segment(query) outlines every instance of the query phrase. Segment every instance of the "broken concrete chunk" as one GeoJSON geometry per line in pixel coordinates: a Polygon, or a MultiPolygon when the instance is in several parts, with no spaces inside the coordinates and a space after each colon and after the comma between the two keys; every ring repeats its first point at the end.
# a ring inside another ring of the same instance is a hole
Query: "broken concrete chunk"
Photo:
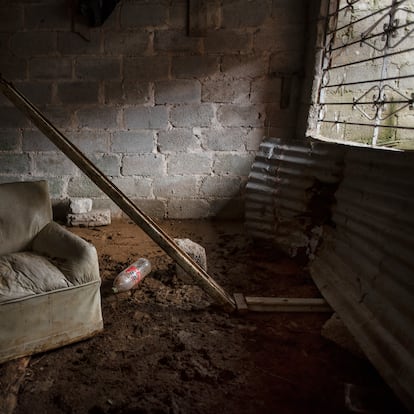
{"type": "Polygon", "coordinates": [[[365,355],[350,332],[345,325],[338,315],[335,312],[330,319],[324,324],[321,331],[321,335],[327,339],[335,343],[358,357],[365,358],[365,355]]]}
{"type": "Polygon", "coordinates": [[[68,214],[67,219],[67,224],[70,226],[91,227],[108,225],[111,224],[111,214],[110,209],[97,209],[86,213],[68,214]]]}
{"type": "Polygon", "coordinates": [[[92,200],[88,198],[70,198],[70,209],[71,213],[76,214],[87,213],[91,211],[92,209],[92,200]]]}
{"type": "MultiPolygon", "coordinates": [[[[205,249],[200,245],[196,243],[189,239],[181,239],[175,238],[174,240],[177,245],[185,252],[201,267],[207,272],[207,261],[205,249]]],[[[185,283],[190,285],[195,284],[190,276],[177,264],[176,267],[177,277],[185,283]]]]}

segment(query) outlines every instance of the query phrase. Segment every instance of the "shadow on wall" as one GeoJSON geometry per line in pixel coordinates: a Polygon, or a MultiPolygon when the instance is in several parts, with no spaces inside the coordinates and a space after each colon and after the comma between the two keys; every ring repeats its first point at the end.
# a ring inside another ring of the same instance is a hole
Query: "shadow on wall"
{"type": "MultiPolygon", "coordinates": [[[[220,213],[241,217],[243,213],[244,187],[256,152],[264,136],[290,137],[295,134],[297,110],[296,106],[302,62],[306,15],[303,1],[237,0],[229,2],[206,1],[206,36],[194,37],[187,34],[188,11],[186,2],[143,3],[138,1],[122,1],[101,27],[91,29],[77,21],[74,29],[89,41],[71,31],[70,13],[64,1],[10,4],[4,0],[0,9],[0,72],[39,107],[60,130],[91,158],[93,162],[142,208],[155,216],[175,218],[194,218],[215,216],[220,213]]],[[[118,214],[116,207],[60,152],[1,96],[0,127],[0,182],[44,178],[48,180],[53,198],[92,197],[96,207],[110,207],[118,214]]]]}

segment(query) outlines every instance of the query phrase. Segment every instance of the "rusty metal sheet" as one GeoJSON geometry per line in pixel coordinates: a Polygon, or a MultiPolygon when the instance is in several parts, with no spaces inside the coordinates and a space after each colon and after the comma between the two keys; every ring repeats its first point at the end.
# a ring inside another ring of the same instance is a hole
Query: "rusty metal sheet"
{"type": "Polygon", "coordinates": [[[325,228],[323,242],[310,267],[312,276],[325,298],[340,316],[374,366],[409,409],[414,411],[414,216],[414,153],[390,151],[368,148],[345,146],[343,178],[336,193],[331,226],[325,228]]]}
{"type": "Polygon", "coordinates": [[[245,219],[246,229],[252,237],[274,241],[279,247],[293,257],[301,252],[309,255],[320,236],[319,229],[324,216],[316,211],[329,209],[330,197],[317,197],[321,192],[332,195],[339,181],[343,154],[339,146],[332,147],[325,143],[273,138],[267,138],[261,145],[251,169],[246,187],[246,206],[245,219]],[[319,204],[314,204],[317,199],[319,204]]]}

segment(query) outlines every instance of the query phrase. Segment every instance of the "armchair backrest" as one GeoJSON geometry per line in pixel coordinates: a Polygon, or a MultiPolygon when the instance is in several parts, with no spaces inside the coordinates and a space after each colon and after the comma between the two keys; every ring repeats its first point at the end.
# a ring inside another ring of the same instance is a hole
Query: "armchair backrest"
{"type": "Polygon", "coordinates": [[[17,252],[30,249],[31,242],[39,231],[52,220],[52,209],[48,189],[47,181],[35,181],[33,182],[17,182],[0,184],[0,255],[17,252]]]}

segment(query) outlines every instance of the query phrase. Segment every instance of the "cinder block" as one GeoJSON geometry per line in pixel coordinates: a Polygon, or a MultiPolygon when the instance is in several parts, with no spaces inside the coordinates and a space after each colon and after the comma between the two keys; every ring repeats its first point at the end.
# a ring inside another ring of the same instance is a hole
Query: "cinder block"
{"type": "Polygon", "coordinates": [[[92,199],[88,198],[70,198],[69,202],[70,212],[74,214],[87,213],[91,211],[92,209],[92,199]]]}
{"type": "Polygon", "coordinates": [[[162,129],[167,127],[168,120],[168,116],[166,107],[162,106],[156,106],[154,107],[142,107],[128,108],[124,109],[124,118],[125,126],[129,129],[162,129]]]}
{"type": "Polygon", "coordinates": [[[97,107],[87,107],[80,109],[76,112],[76,116],[78,120],[78,124],[80,128],[105,129],[114,129],[118,127],[118,108],[114,107],[104,106],[97,107]]]}
{"type": "Polygon", "coordinates": [[[191,37],[187,36],[183,30],[178,31],[168,30],[161,30],[155,32],[154,41],[154,48],[155,52],[161,51],[171,53],[185,53],[187,54],[200,52],[201,44],[201,38],[191,37]]]}
{"type": "Polygon", "coordinates": [[[0,172],[0,183],[9,183],[22,181],[22,176],[20,175],[2,175],[0,172]]]}
{"type": "Polygon", "coordinates": [[[23,128],[29,125],[28,119],[16,108],[7,106],[8,107],[0,107],[0,127],[6,129],[23,128]]]}
{"type": "Polygon", "coordinates": [[[126,131],[118,131],[114,132],[111,142],[111,149],[113,152],[128,153],[152,153],[155,145],[154,136],[153,130],[139,130],[134,132],[126,131]]]}
{"type": "Polygon", "coordinates": [[[85,82],[78,81],[74,82],[70,82],[58,83],[57,96],[61,103],[66,104],[90,104],[98,102],[98,96],[99,84],[96,82],[85,82]]]}
{"type": "Polygon", "coordinates": [[[157,199],[158,200],[152,199],[145,199],[139,198],[141,199],[133,199],[133,202],[143,211],[151,217],[154,218],[165,218],[166,213],[165,202],[161,200],[157,199]]]}
{"type": "Polygon", "coordinates": [[[150,82],[137,82],[132,80],[123,82],[119,81],[108,81],[104,82],[105,104],[131,104],[136,105],[145,104],[151,101],[152,97],[152,93],[150,89],[150,82]]]}
{"type": "Polygon", "coordinates": [[[6,57],[0,59],[0,72],[8,81],[15,80],[23,80],[27,78],[27,62],[25,59],[21,59],[14,57],[6,57]]]}
{"type": "Polygon", "coordinates": [[[30,171],[30,162],[28,154],[19,154],[7,153],[1,154],[0,152],[0,173],[3,174],[11,175],[28,174],[30,171]]]}
{"type": "Polygon", "coordinates": [[[303,53],[305,37],[303,35],[303,25],[287,25],[284,21],[283,24],[270,24],[264,27],[259,31],[254,34],[253,48],[260,53],[265,52],[278,54],[285,51],[289,53],[301,50],[303,53]]]}
{"type": "Polygon", "coordinates": [[[56,4],[50,2],[46,5],[31,4],[25,8],[25,24],[26,28],[31,29],[42,30],[46,29],[69,30],[70,28],[70,14],[68,8],[63,6],[62,2],[56,2],[56,4]]]}
{"type": "Polygon", "coordinates": [[[250,172],[252,164],[254,160],[254,155],[246,154],[247,155],[237,154],[217,154],[213,166],[213,171],[215,174],[222,175],[226,174],[230,175],[247,176],[250,172]]]}
{"type": "Polygon", "coordinates": [[[235,177],[215,176],[211,176],[204,178],[200,187],[200,195],[206,197],[225,197],[229,198],[238,196],[240,193],[240,185],[241,183],[240,178],[235,177]]]}
{"type": "Polygon", "coordinates": [[[165,161],[164,156],[157,154],[141,154],[143,155],[130,156],[126,156],[123,158],[122,171],[122,175],[126,176],[131,175],[148,176],[153,177],[151,176],[159,177],[165,175],[165,161]]]}
{"type": "Polygon", "coordinates": [[[212,104],[190,104],[188,105],[180,105],[175,107],[171,109],[170,114],[170,118],[171,124],[175,127],[210,127],[214,118],[214,110],[212,104]]]}
{"type": "Polygon", "coordinates": [[[101,191],[90,179],[83,175],[76,177],[71,177],[68,182],[67,195],[70,197],[81,197],[85,198],[94,197],[101,197],[104,195],[101,191]]]}
{"type": "Polygon", "coordinates": [[[152,186],[153,180],[150,178],[145,178],[141,177],[137,178],[133,177],[113,177],[112,182],[124,192],[127,196],[134,197],[140,196],[141,197],[150,197],[152,194],[152,186]]]}
{"type": "Polygon", "coordinates": [[[35,174],[39,175],[50,176],[77,175],[78,170],[74,163],[70,160],[62,153],[48,152],[43,153],[34,153],[32,156],[34,164],[34,170],[35,174]]]}
{"type": "Polygon", "coordinates": [[[23,151],[58,151],[58,149],[41,131],[37,130],[23,130],[23,151]]]}
{"type": "Polygon", "coordinates": [[[204,42],[205,46],[205,50],[209,53],[222,53],[231,54],[246,53],[252,50],[252,34],[244,32],[229,30],[217,30],[215,31],[211,31],[205,39],[204,42]]]}
{"type": "Polygon", "coordinates": [[[281,94],[282,82],[281,78],[266,78],[268,79],[263,79],[252,82],[251,89],[251,95],[250,99],[252,103],[275,103],[280,104],[281,94]]]}
{"type": "Polygon", "coordinates": [[[302,49],[298,50],[294,50],[278,51],[273,53],[270,57],[269,69],[269,73],[287,72],[286,73],[298,72],[303,69],[304,54],[302,49]]]}
{"type": "Polygon", "coordinates": [[[26,32],[18,32],[13,35],[10,40],[10,48],[16,56],[28,58],[40,55],[50,55],[56,53],[56,32],[41,32],[30,31],[26,32]]]}
{"type": "Polygon", "coordinates": [[[219,61],[217,57],[211,56],[179,56],[173,57],[172,64],[172,72],[175,77],[180,78],[203,78],[214,74],[220,72],[219,65],[219,61]]]}
{"type": "Polygon", "coordinates": [[[93,210],[87,213],[72,214],[68,214],[67,219],[67,225],[71,226],[90,227],[103,226],[111,224],[111,213],[109,209],[101,209],[99,210],[93,210]]]}
{"type": "Polygon", "coordinates": [[[153,184],[153,192],[156,197],[165,198],[192,198],[197,196],[198,191],[196,178],[193,176],[169,176],[159,180],[155,180],[153,184]]]}
{"type": "Polygon", "coordinates": [[[288,3],[290,7],[286,7],[286,1],[273,1],[272,8],[272,16],[277,18],[279,16],[283,19],[284,23],[288,25],[301,24],[305,24],[307,16],[306,9],[303,5],[303,0],[290,0],[288,3]]]}
{"type": "Polygon", "coordinates": [[[7,32],[3,33],[0,33],[0,56],[12,56],[9,46],[9,40],[11,36],[11,33],[7,32]]]}
{"type": "Polygon", "coordinates": [[[146,3],[144,4],[136,2],[126,2],[121,4],[121,12],[120,19],[122,28],[135,28],[154,27],[161,26],[167,23],[168,13],[168,7],[164,4],[156,4],[146,3]]]}
{"type": "Polygon", "coordinates": [[[72,32],[59,32],[58,35],[58,41],[57,39],[59,53],[63,55],[77,55],[75,56],[84,55],[99,54],[101,49],[101,32],[93,30],[87,33],[88,41],[86,41],[77,34],[72,32]]]}
{"type": "Polygon", "coordinates": [[[34,58],[29,60],[29,75],[31,79],[38,79],[42,80],[51,79],[70,79],[72,75],[72,61],[66,58],[44,57],[40,58],[34,58]]]}
{"type": "Polygon", "coordinates": [[[205,102],[226,103],[247,104],[249,103],[250,93],[250,80],[239,79],[235,80],[230,78],[222,79],[218,79],[212,78],[202,82],[202,101],[205,102]]]}
{"type": "Polygon", "coordinates": [[[168,157],[168,175],[184,175],[203,174],[207,174],[211,173],[212,163],[211,155],[207,153],[180,153],[176,154],[170,154],[168,157]]]}
{"type": "Polygon", "coordinates": [[[43,114],[52,122],[55,127],[62,129],[67,129],[72,127],[74,123],[74,115],[72,110],[66,107],[59,105],[48,105],[46,108],[42,109],[43,114]]]}
{"type": "Polygon", "coordinates": [[[158,147],[159,151],[163,153],[176,152],[186,152],[195,150],[200,148],[200,143],[198,138],[193,134],[192,130],[185,128],[172,128],[174,129],[159,132],[158,141],[158,147]]]}
{"type": "Polygon", "coordinates": [[[51,103],[52,95],[52,84],[49,82],[37,82],[30,81],[32,82],[16,82],[14,86],[34,104],[39,104],[43,105],[51,103]]]}
{"type": "Polygon", "coordinates": [[[246,151],[246,146],[247,136],[250,130],[251,129],[245,128],[240,128],[234,127],[232,128],[227,128],[213,129],[211,128],[202,130],[201,135],[201,139],[203,148],[207,150],[216,151],[246,151]]]}
{"type": "Polygon", "coordinates": [[[172,199],[168,200],[167,215],[169,219],[183,219],[206,218],[209,216],[209,204],[206,200],[200,199],[190,199],[187,198],[183,199],[172,199]]]}
{"type": "Polygon", "coordinates": [[[0,7],[0,27],[2,31],[6,31],[15,32],[23,28],[23,8],[20,4],[16,6],[12,4],[8,4],[7,7],[0,7]]]}
{"type": "Polygon", "coordinates": [[[272,0],[251,0],[247,2],[243,0],[237,0],[229,2],[224,2],[222,10],[222,21],[223,27],[230,28],[236,28],[257,27],[263,24],[271,15],[272,0]]]}
{"type": "Polygon", "coordinates": [[[76,76],[80,79],[87,80],[115,80],[120,79],[120,59],[115,57],[81,57],[76,60],[75,69],[76,76]]]}
{"type": "Polygon", "coordinates": [[[165,56],[147,56],[138,58],[134,57],[126,58],[124,60],[123,70],[124,80],[129,81],[148,81],[167,80],[169,75],[169,68],[170,66],[169,57],[165,56]]]}
{"type": "Polygon", "coordinates": [[[15,129],[0,129],[0,151],[15,151],[21,148],[21,134],[19,130],[15,129]]]}
{"type": "MultiPolygon", "coordinates": [[[[257,151],[259,148],[260,143],[264,140],[266,133],[265,129],[261,128],[251,128],[253,129],[249,129],[246,140],[246,150],[249,151],[257,151]]],[[[278,135],[270,135],[273,136],[280,136],[278,135]]]]}
{"type": "Polygon", "coordinates": [[[264,124],[265,115],[264,108],[260,106],[254,105],[248,105],[244,106],[227,104],[221,106],[217,111],[217,118],[222,126],[231,127],[262,127],[264,124]]]}
{"type": "Polygon", "coordinates": [[[120,165],[121,161],[119,156],[115,154],[89,154],[89,158],[105,175],[110,176],[120,176],[120,165]]]}
{"type": "Polygon", "coordinates": [[[5,95],[1,94],[0,95],[0,107],[11,107],[14,105],[11,102],[5,95]]]}
{"type": "MultiPolygon", "coordinates": [[[[183,239],[175,238],[174,242],[187,254],[203,269],[207,272],[207,260],[205,248],[189,239],[183,239]]],[[[186,272],[176,263],[176,269],[177,277],[182,281],[187,284],[195,284],[192,277],[186,272]]]]}
{"type": "Polygon", "coordinates": [[[244,79],[255,78],[266,75],[268,66],[268,56],[260,54],[262,55],[250,55],[246,56],[242,55],[226,56],[223,57],[222,66],[222,70],[225,75],[231,78],[238,79],[244,79]]]}
{"type": "Polygon", "coordinates": [[[195,80],[171,80],[169,81],[161,81],[155,83],[155,104],[191,103],[200,103],[201,99],[201,85],[199,81],[195,80]]]}
{"type": "MultiPolygon", "coordinates": [[[[62,200],[64,196],[65,178],[61,177],[54,177],[36,176],[32,176],[26,177],[22,176],[23,181],[32,181],[47,180],[48,184],[49,194],[52,199],[52,207],[54,210],[54,204],[56,204],[54,199],[60,199],[62,200]]],[[[67,213],[67,206],[63,218],[64,219],[67,213]]]]}
{"type": "Polygon", "coordinates": [[[105,53],[109,55],[124,56],[140,56],[144,55],[148,48],[149,44],[149,34],[144,31],[137,33],[136,31],[133,35],[129,32],[109,31],[104,31],[104,43],[105,53]]]}
{"type": "Polygon", "coordinates": [[[84,153],[109,153],[110,132],[98,129],[94,130],[69,131],[65,133],[68,139],[84,153]]]}

